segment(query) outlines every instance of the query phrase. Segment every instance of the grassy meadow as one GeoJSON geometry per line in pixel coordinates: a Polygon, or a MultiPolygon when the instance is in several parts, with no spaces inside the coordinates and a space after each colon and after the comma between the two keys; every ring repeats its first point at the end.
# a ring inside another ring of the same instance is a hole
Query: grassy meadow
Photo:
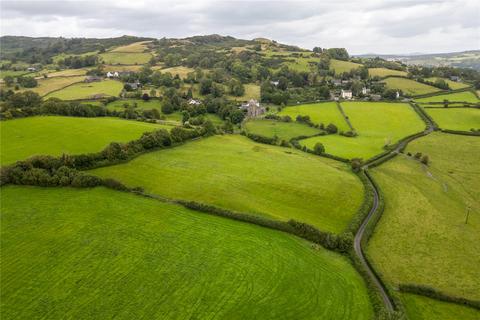
{"type": "Polygon", "coordinates": [[[470,91],[465,91],[461,92],[448,94],[439,95],[423,98],[415,99],[415,101],[420,103],[439,102],[444,102],[444,100],[446,100],[450,102],[462,102],[475,103],[479,103],[480,101],[475,95],[475,94],[470,91]]]}
{"type": "Polygon", "coordinates": [[[25,91],[29,90],[35,92],[41,96],[45,96],[54,91],[60,90],[76,83],[83,83],[85,76],[71,76],[67,77],[54,77],[43,79],[39,79],[37,87],[31,88],[26,88],[21,91],[25,91]]]}
{"type": "Polygon", "coordinates": [[[363,201],[363,186],[355,175],[351,173],[346,164],[308,154],[300,151],[256,143],[242,136],[237,135],[213,136],[212,137],[190,142],[178,147],[145,154],[123,164],[95,169],[90,172],[103,177],[114,177],[130,186],[143,186],[147,192],[171,198],[197,201],[232,210],[283,220],[296,219],[316,226],[323,230],[339,232],[345,228],[363,201]]]}
{"type": "Polygon", "coordinates": [[[145,52],[137,53],[113,52],[101,53],[100,56],[105,64],[112,64],[129,65],[144,64],[149,62],[152,57],[151,53],[143,53],[145,52]]]}
{"type": "Polygon", "coordinates": [[[426,80],[433,82],[434,82],[439,79],[443,80],[448,84],[450,89],[455,90],[462,89],[470,87],[470,85],[465,83],[453,81],[449,79],[436,77],[432,77],[430,78],[426,78],[426,80]]]}
{"type": "Polygon", "coordinates": [[[282,109],[277,115],[284,116],[288,115],[295,121],[296,117],[299,115],[305,116],[308,115],[313,123],[318,124],[323,123],[325,126],[331,123],[335,124],[339,130],[348,131],[349,127],[338,108],[335,102],[327,102],[323,103],[304,104],[293,106],[289,106],[282,109]]]}
{"type": "Polygon", "coordinates": [[[87,69],[66,69],[64,70],[48,72],[47,75],[49,78],[56,77],[67,77],[78,76],[82,76],[86,75],[87,71],[87,69]]]}
{"type": "Polygon", "coordinates": [[[403,103],[369,102],[342,102],[341,106],[359,135],[355,137],[346,137],[339,135],[331,135],[314,137],[299,141],[300,143],[312,149],[317,142],[323,143],[327,153],[332,154],[349,159],[354,158],[362,158],[365,160],[384,151],[384,146],[393,144],[402,138],[414,133],[422,131],[425,127],[424,123],[411,107],[407,104],[403,103]]]}
{"type": "Polygon", "coordinates": [[[60,90],[51,93],[46,96],[47,99],[52,97],[57,98],[64,100],[69,100],[86,99],[93,98],[97,96],[118,96],[123,88],[123,83],[119,81],[111,80],[102,80],[88,83],[84,82],[77,83],[60,90]]]}
{"type": "Polygon", "coordinates": [[[472,308],[456,304],[444,302],[422,296],[411,294],[402,294],[401,299],[405,307],[409,320],[444,320],[451,319],[474,320],[478,320],[480,317],[480,311],[476,310],[472,308]]]}
{"type": "Polygon", "coordinates": [[[349,72],[352,70],[359,68],[363,66],[362,64],[355,63],[353,62],[340,60],[332,59],[330,61],[330,69],[335,71],[335,74],[341,74],[345,72],[349,72]]]}
{"type": "Polygon", "coordinates": [[[178,74],[178,75],[181,79],[185,79],[189,73],[193,72],[196,70],[195,69],[183,66],[176,66],[178,67],[173,67],[162,69],[157,70],[162,73],[170,73],[174,76],[178,74]]]}
{"type": "Polygon", "coordinates": [[[413,283],[431,286],[449,294],[480,300],[480,269],[472,266],[480,266],[480,255],[478,255],[478,244],[480,240],[480,216],[476,213],[480,212],[480,191],[477,184],[480,179],[480,164],[476,155],[480,154],[480,139],[476,137],[445,134],[436,132],[408,144],[406,152],[427,154],[431,162],[427,167],[409,157],[401,155],[372,170],[373,175],[385,196],[385,211],[370,240],[367,251],[371,260],[387,281],[394,285],[400,283],[413,283]],[[471,210],[468,224],[465,223],[467,208],[471,210]]]}
{"type": "Polygon", "coordinates": [[[128,194],[101,188],[90,189],[44,188],[10,186],[2,188],[1,261],[1,319],[113,319],[293,319],[313,319],[324,318],[347,319],[371,319],[373,315],[365,285],[347,258],[321,248],[313,248],[311,244],[299,238],[266,228],[187,210],[182,207],[128,194]]]}
{"type": "Polygon", "coordinates": [[[369,68],[368,71],[370,77],[377,77],[375,76],[382,78],[390,76],[397,76],[404,77],[408,76],[406,71],[396,70],[384,68],[369,68]]]}
{"type": "Polygon", "coordinates": [[[397,90],[401,90],[405,94],[411,95],[411,96],[427,94],[436,92],[441,91],[441,89],[406,78],[394,77],[390,77],[383,80],[387,88],[397,90]]]}
{"type": "Polygon", "coordinates": [[[280,140],[284,140],[288,141],[294,137],[305,136],[311,136],[320,133],[318,129],[307,126],[307,125],[294,122],[284,122],[272,120],[262,119],[255,120],[251,120],[245,123],[245,128],[247,132],[268,137],[272,137],[277,136],[280,140]]]}
{"type": "Polygon", "coordinates": [[[128,45],[118,47],[110,51],[110,52],[114,52],[133,53],[141,53],[148,49],[147,45],[152,41],[140,41],[142,42],[138,42],[132,43],[128,45]]]}
{"type": "Polygon", "coordinates": [[[64,153],[75,154],[100,151],[112,141],[121,142],[126,142],[140,137],[142,133],[164,127],[159,125],[116,118],[84,118],[53,116],[38,116],[0,122],[1,139],[0,160],[1,165],[11,164],[16,161],[25,159],[34,155],[60,155],[64,153]]]}
{"type": "Polygon", "coordinates": [[[475,108],[425,108],[426,112],[433,118],[440,128],[445,129],[457,130],[464,131],[470,131],[470,129],[480,129],[480,110],[475,108]]]}

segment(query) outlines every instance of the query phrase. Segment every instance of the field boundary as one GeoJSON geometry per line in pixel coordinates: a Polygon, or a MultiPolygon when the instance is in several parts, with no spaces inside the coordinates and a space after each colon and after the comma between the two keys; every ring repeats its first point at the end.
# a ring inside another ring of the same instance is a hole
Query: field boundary
{"type": "MultiPolygon", "coordinates": [[[[67,88],[71,86],[75,85],[79,83],[88,83],[84,81],[85,79],[82,81],[76,82],[68,85],[59,89],[54,90],[40,97],[42,97],[43,98],[52,93],[54,93],[67,88]]],[[[113,97],[117,97],[119,96],[115,96],[105,95],[98,99],[87,98],[85,99],[76,99],[66,100],[60,99],[63,101],[71,101],[88,100],[92,101],[99,100],[104,98],[113,97]]],[[[102,82],[107,80],[105,79],[104,79],[100,81],[95,81],[98,82],[102,82]]],[[[118,80],[109,80],[112,81],[116,81],[118,80]]],[[[122,82],[118,81],[119,82],[121,83],[122,82]]],[[[91,81],[90,83],[92,83],[91,81]]],[[[94,81],[93,83],[95,83],[94,81]]]]}
{"type": "Polygon", "coordinates": [[[473,300],[462,297],[455,296],[447,294],[429,286],[413,284],[399,284],[398,288],[400,292],[409,293],[427,297],[433,299],[445,302],[452,303],[469,307],[480,310],[480,300],[473,300]]]}
{"type": "Polygon", "coordinates": [[[339,101],[336,101],[336,104],[338,109],[342,115],[345,121],[350,128],[352,132],[356,133],[356,131],[352,124],[351,123],[349,118],[344,111],[339,101]]]}
{"type": "MultiPolygon", "coordinates": [[[[467,91],[471,91],[472,93],[472,87],[468,87],[459,89],[451,90],[443,90],[443,91],[426,94],[412,96],[412,98],[417,99],[443,95],[448,94],[458,93],[467,91]]],[[[456,101],[452,101],[450,102],[454,102],[456,101]]]]}

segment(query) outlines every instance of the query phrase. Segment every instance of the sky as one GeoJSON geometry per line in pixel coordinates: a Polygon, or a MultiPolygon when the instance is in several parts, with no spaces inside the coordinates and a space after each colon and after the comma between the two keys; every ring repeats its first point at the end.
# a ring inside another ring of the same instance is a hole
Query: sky
{"type": "Polygon", "coordinates": [[[480,0],[362,0],[272,1],[268,0],[246,1],[218,1],[206,0],[186,1],[140,0],[90,1],[0,0],[0,35],[87,37],[99,38],[126,35],[145,36],[157,38],[166,37],[180,38],[196,35],[217,34],[228,35],[244,39],[263,37],[309,49],[315,47],[344,47],[352,54],[372,53],[393,54],[449,52],[480,49],[480,0]]]}

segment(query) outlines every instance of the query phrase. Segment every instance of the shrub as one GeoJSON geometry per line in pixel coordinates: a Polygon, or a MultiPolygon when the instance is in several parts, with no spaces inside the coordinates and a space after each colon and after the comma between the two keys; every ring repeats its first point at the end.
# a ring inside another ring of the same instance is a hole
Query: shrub
{"type": "Polygon", "coordinates": [[[424,155],[421,159],[421,163],[425,164],[426,165],[430,164],[429,163],[429,159],[428,155],[424,155]]]}
{"type": "Polygon", "coordinates": [[[313,150],[315,154],[319,155],[324,153],[325,152],[325,148],[323,144],[319,142],[317,142],[314,147],[314,150],[313,150]]]}
{"type": "Polygon", "coordinates": [[[333,134],[338,132],[338,128],[333,124],[331,123],[327,125],[326,130],[329,134],[333,134]]]}
{"type": "Polygon", "coordinates": [[[418,152],[416,154],[415,152],[414,158],[420,160],[422,156],[422,153],[418,152]]]}

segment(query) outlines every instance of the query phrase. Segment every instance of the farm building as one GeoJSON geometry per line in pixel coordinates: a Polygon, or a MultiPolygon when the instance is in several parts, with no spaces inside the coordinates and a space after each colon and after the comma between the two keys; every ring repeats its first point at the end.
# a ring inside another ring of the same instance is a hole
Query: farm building
{"type": "Polygon", "coordinates": [[[451,81],[460,82],[460,80],[461,80],[459,76],[451,76],[450,79],[451,81]]]}
{"type": "Polygon", "coordinates": [[[107,72],[106,77],[109,78],[117,78],[119,77],[119,73],[117,71],[113,72],[109,72],[111,71],[107,72]]]}
{"type": "Polygon", "coordinates": [[[342,88],[341,93],[341,98],[346,99],[352,99],[352,91],[350,90],[343,90],[342,88]]]}
{"type": "Polygon", "coordinates": [[[243,110],[247,110],[247,117],[252,118],[259,116],[265,113],[266,111],[265,107],[262,107],[258,101],[254,99],[251,99],[251,100],[244,104],[242,104],[240,108],[243,110]]]}
{"type": "Polygon", "coordinates": [[[197,106],[201,104],[201,101],[194,99],[190,99],[188,102],[189,105],[192,105],[197,106]]]}

